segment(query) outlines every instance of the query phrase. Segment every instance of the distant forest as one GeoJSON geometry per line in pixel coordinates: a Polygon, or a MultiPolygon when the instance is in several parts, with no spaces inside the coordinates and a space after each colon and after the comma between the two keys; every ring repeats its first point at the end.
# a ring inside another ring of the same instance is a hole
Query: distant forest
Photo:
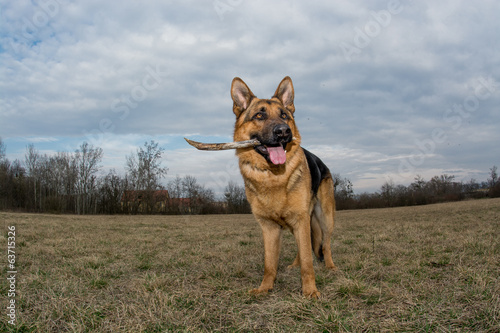
{"type": "MultiPolygon", "coordinates": [[[[92,214],[220,214],[251,213],[250,208],[245,196],[244,187],[231,182],[228,183],[222,196],[217,197],[212,189],[207,188],[198,182],[194,176],[177,177],[163,186],[161,181],[166,175],[168,170],[160,164],[164,150],[154,141],[147,142],[134,153],[126,157],[126,174],[121,176],[113,169],[104,174],[100,165],[103,157],[103,150],[84,142],[74,153],[62,152],[52,155],[41,154],[32,144],[27,146],[24,161],[9,161],[5,154],[6,148],[0,137],[0,210],[55,213],[92,214]]],[[[375,193],[354,194],[352,182],[338,174],[334,174],[336,206],[338,210],[376,208],[419,205],[450,201],[500,196],[500,183],[497,173],[497,167],[493,166],[487,181],[479,182],[473,179],[467,182],[457,182],[454,175],[438,175],[428,180],[416,175],[413,183],[407,186],[394,184],[391,180],[387,182],[375,193]]]]}

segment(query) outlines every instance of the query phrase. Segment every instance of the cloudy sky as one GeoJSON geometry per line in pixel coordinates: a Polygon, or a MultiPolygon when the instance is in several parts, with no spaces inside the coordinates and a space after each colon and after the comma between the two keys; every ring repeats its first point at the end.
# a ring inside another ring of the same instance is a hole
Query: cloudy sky
{"type": "Polygon", "coordinates": [[[322,158],[332,171],[352,180],[356,192],[375,191],[390,178],[396,183],[409,184],[418,173],[426,179],[444,173],[456,175],[458,180],[487,180],[489,168],[500,163],[500,33],[500,2],[492,0],[467,1],[395,0],[369,1],[272,1],[226,0],[204,1],[124,0],[119,3],[110,1],[18,0],[2,2],[0,9],[0,136],[6,145],[8,159],[23,159],[27,144],[33,143],[40,152],[74,151],[84,141],[104,149],[103,173],[112,168],[124,173],[125,157],[149,140],[156,140],[166,151],[163,164],[169,168],[168,180],[176,176],[192,175],[219,193],[230,179],[241,182],[234,152],[199,152],[185,144],[183,137],[214,142],[231,141],[234,121],[229,91],[232,78],[240,76],[259,98],[270,98],[283,76],[290,75],[295,85],[296,120],[305,146],[322,158]]]}

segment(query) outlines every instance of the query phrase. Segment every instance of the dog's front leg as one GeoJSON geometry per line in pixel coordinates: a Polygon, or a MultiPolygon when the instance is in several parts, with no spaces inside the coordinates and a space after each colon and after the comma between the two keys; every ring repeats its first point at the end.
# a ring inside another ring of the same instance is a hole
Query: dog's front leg
{"type": "Polygon", "coordinates": [[[264,276],[261,284],[258,288],[250,290],[250,293],[255,294],[267,293],[269,291],[273,289],[274,282],[276,278],[278,263],[281,241],[281,237],[282,229],[280,225],[271,220],[257,217],[257,219],[262,228],[265,254],[265,259],[264,276]]]}
{"type": "Polygon", "coordinates": [[[315,277],[311,247],[311,235],[309,219],[308,215],[304,214],[304,216],[297,216],[297,223],[294,224],[293,231],[298,247],[298,253],[297,257],[300,262],[301,271],[302,289],[303,295],[306,297],[318,298],[320,294],[316,287],[315,281],[315,277]]]}

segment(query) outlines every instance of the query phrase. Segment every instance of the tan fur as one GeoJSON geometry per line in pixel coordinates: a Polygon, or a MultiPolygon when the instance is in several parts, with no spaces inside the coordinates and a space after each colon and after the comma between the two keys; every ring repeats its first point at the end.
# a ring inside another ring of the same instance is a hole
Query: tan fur
{"type": "Polygon", "coordinates": [[[281,241],[281,233],[284,228],[291,230],[297,242],[298,254],[291,266],[301,266],[302,292],[307,297],[317,298],[320,294],[316,287],[311,248],[318,257],[323,253],[326,267],[335,269],[331,255],[331,236],[333,231],[335,207],[332,176],[324,179],[321,183],[316,197],[312,196],[310,172],[304,152],[300,146],[301,138],[293,117],[295,110],[293,102],[294,94],[291,78],[287,77],[280,83],[272,99],[258,99],[240,78],[234,78],[231,89],[231,95],[234,102],[233,110],[237,118],[235,126],[234,141],[250,140],[254,134],[265,133],[272,124],[286,123],[291,130],[295,139],[286,145],[286,163],[282,165],[273,165],[252,148],[238,149],[236,153],[239,159],[240,170],[245,182],[246,194],[254,215],[262,229],[264,242],[265,258],[265,265],[263,281],[259,287],[249,292],[256,294],[265,293],[272,289],[276,278],[281,241]],[[264,107],[269,117],[266,121],[258,121],[251,118],[264,107]],[[289,117],[283,120],[283,109],[289,117]]]}

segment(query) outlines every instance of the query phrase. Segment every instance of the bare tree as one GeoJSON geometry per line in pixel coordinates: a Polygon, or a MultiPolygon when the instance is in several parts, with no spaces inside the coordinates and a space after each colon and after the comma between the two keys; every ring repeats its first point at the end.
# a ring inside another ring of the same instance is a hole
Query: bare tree
{"type": "Polygon", "coordinates": [[[336,209],[348,209],[352,208],[353,204],[354,195],[353,186],[352,182],[347,178],[343,178],[338,174],[333,174],[332,176],[334,183],[334,192],[336,203],[336,209]]]}
{"type": "Polygon", "coordinates": [[[182,179],[178,174],[173,180],[169,181],[167,185],[167,189],[169,193],[170,198],[173,199],[183,198],[184,196],[182,184],[182,179]]]}
{"type": "Polygon", "coordinates": [[[500,183],[499,178],[497,172],[497,168],[498,167],[494,166],[490,169],[490,178],[488,179],[489,193],[490,197],[500,197],[500,183]]]}
{"type": "Polygon", "coordinates": [[[29,144],[26,151],[25,158],[25,162],[27,169],[28,175],[30,180],[33,184],[33,197],[34,205],[33,207],[36,211],[37,207],[37,184],[39,180],[39,167],[38,162],[39,164],[40,155],[35,148],[33,144],[29,144]]]}
{"type": "Polygon", "coordinates": [[[0,137],[0,209],[9,208],[17,209],[26,207],[26,190],[25,171],[20,161],[16,159],[11,163],[6,157],[6,146],[0,137]]]}
{"type": "Polygon", "coordinates": [[[73,199],[76,191],[75,187],[78,173],[77,170],[76,159],[74,155],[66,152],[60,152],[50,158],[49,162],[50,166],[50,186],[54,194],[53,201],[58,203],[60,211],[66,211],[70,209],[72,210],[74,206],[73,199]]]}
{"type": "Polygon", "coordinates": [[[444,174],[439,176],[435,176],[430,180],[428,184],[433,192],[434,196],[441,196],[445,194],[449,193],[452,188],[452,184],[455,177],[454,175],[450,175],[444,174]]]}
{"type": "Polygon", "coordinates": [[[198,198],[200,194],[200,190],[201,188],[197,181],[195,177],[190,175],[186,175],[182,180],[182,186],[183,192],[187,198],[194,200],[198,198]]]}
{"type": "Polygon", "coordinates": [[[182,191],[184,198],[184,203],[181,208],[181,213],[200,214],[204,214],[212,212],[214,201],[215,203],[215,196],[214,192],[210,189],[205,188],[205,186],[199,184],[197,180],[194,176],[187,175],[181,180],[182,191]]]}
{"type": "Polygon", "coordinates": [[[496,166],[492,166],[494,167],[490,168],[490,178],[487,179],[490,189],[494,187],[498,181],[499,180],[497,172],[497,168],[496,166]]]}
{"type": "Polygon", "coordinates": [[[153,211],[155,204],[154,191],[158,190],[163,188],[160,181],[167,173],[168,169],[162,166],[162,156],[165,150],[152,140],[149,143],[145,141],[144,148],[140,147],[135,154],[126,157],[126,167],[128,171],[128,177],[134,190],[143,192],[142,198],[142,202],[146,204],[149,212],[153,211]]]}
{"type": "Polygon", "coordinates": [[[334,184],[334,191],[336,192],[338,186],[342,183],[343,179],[341,178],[340,174],[336,173],[335,172],[332,176],[334,184]]]}
{"type": "Polygon", "coordinates": [[[410,184],[411,188],[417,191],[423,191],[425,187],[426,183],[426,182],[422,176],[420,175],[416,175],[416,176],[413,183],[410,184]]]}
{"type": "Polygon", "coordinates": [[[103,152],[102,148],[94,148],[94,146],[85,142],[75,151],[76,174],[77,174],[76,185],[77,198],[76,209],[77,214],[84,214],[89,213],[93,199],[92,196],[96,186],[96,174],[100,168],[99,164],[102,160],[103,152]]]}
{"type": "Polygon", "coordinates": [[[182,178],[178,175],[176,177],[168,182],[166,187],[168,191],[169,196],[168,197],[168,204],[166,208],[166,211],[171,214],[177,214],[181,213],[181,202],[186,196],[183,191],[183,186],[182,182],[183,182],[182,178]]]}
{"type": "Polygon", "coordinates": [[[11,178],[11,184],[12,206],[17,209],[24,208],[26,207],[27,192],[26,183],[26,171],[21,162],[17,159],[13,161],[10,168],[11,178]]]}
{"type": "Polygon", "coordinates": [[[244,186],[240,186],[231,180],[226,187],[224,195],[228,213],[249,213],[251,212],[249,204],[246,198],[245,190],[244,186]]]}
{"type": "Polygon", "coordinates": [[[417,175],[414,179],[414,182],[409,185],[411,186],[409,186],[411,190],[410,192],[412,197],[412,203],[415,204],[419,205],[426,204],[429,200],[427,192],[426,194],[427,188],[427,183],[421,175],[417,175]]]}
{"type": "Polygon", "coordinates": [[[107,214],[114,214],[118,213],[123,209],[120,205],[121,200],[125,191],[126,185],[126,180],[118,175],[114,169],[109,171],[107,175],[99,179],[99,212],[107,214]]]}
{"type": "Polygon", "coordinates": [[[392,179],[390,179],[384,183],[381,187],[381,195],[383,199],[385,202],[386,206],[392,207],[395,203],[396,193],[396,187],[392,179]]]}
{"type": "Polygon", "coordinates": [[[10,180],[10,161],[5,158],[5,147],[0,141],[0,209],[5,209],[11,205],[10,194],[11,191],[10,186],[11,181],[10,180]]]}

